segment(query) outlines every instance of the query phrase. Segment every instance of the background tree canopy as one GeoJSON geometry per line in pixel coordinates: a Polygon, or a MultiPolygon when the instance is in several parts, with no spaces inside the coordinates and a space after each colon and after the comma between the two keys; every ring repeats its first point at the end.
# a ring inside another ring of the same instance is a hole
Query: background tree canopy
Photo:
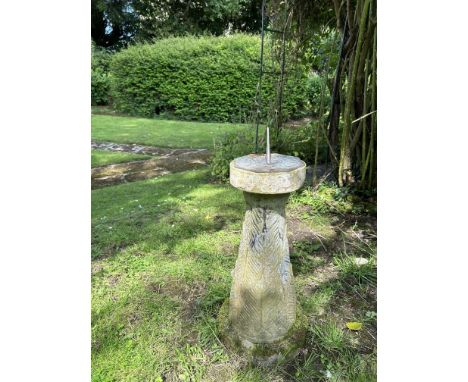
{"type": "Polygon", "coordinates": [[[138,27],[138,14],[134,11],[133,4],[134,0],[92,0],[91,5],[91,36],[96,45],[107,48],[118,48],[124,46],[134,37],[138,27]]]}
{"type": "Polygon", "coordinates": [[[92,0],[92,28],[91,35],[97,46],[118,49],[132,41],[143,41],[177,35],[195,35],[207,33],[218,35],[229,29],[236,31],[259,32],[261,25],[261,0],[207,0],[201,1],[179,0],[92,0]]]}
{"type": "Polygon", "coordinates": [[[310,67],[326,76],[325,80],[332,89],[332,105],[327,105],[329,109],[326,123],[321,124],[326,137],[330,159],[336,169],[336,176],[340,186],[359,184],[362,189],[372,189],[376,187],[377,179],[377,59],[377,0],[335,0],[331,1],[287,0],[270,0],[268,12],[274,28],[282,30],[288,29],[289,35],[294,44],[294,53],[298,58],[309,62],[310,67]],[[337,40],[331,35],[320,36],[316,31],[333,28],[339,32],[341,41],[338,57],[326,53],[327,46],[333,46],[337,40]],[[308,56],[310,49],[315,50],[318,45],[326,48],[308,56]],[[330,65],[334,73],[333,86],[329,80],[330,65]],[[313,60],[314,56],[320,60],[313,60]]]}
{"type": "MultiPolygon", "coordinates": [[[[199,81],[203,76],[197,75],[189,82],[191,70],[179,72],[174,63],[190,61],[190,55],[171,57],[165,65],[146,64],[150,56],[149,51],[142,55],[133,50],[122,55],[125,59],[111,71],[99,62],[109,62],[108,57],[100,51],[104,47],[108,51],[119,51],[129,43],[157,43],[168,37],[184,36],[186,40],[182,45],[197,45],[193,37],[208,34],[214,36],[245,31],[256,34],[260,32],[262,0],[92,0],[92,37],[96,46],[93,51],[96,57],[93,73],[92,103],[105,104],[113,99],[116,107],[125,112],[147,116],[169,112],[178,117],[222,121],[230,120],[245,121],[249,104],[256,103],[258,112],[273,128],[278,144],[277,151],[284,146],[279,139],[283,121],[299,113],[289,113],[283,103],[283,94],[291,94],[288,90],[283,91],[288,76],[297,71],[307,73],[301,86],[307,90],[307,102],[298,102],[304,106],[302,112],[314,117],[317,128],[311,141],[315,141],[315,165],[322,152],[320,145],[321,139],[325,139],[327,155],[334,168],[335,176],[340,186],[358,185],[361,189],[375,189],[377,179],[377,33],[376,0],[266,0],[266,34],[271,46],[267,50],[271,56],[270,78],[263,80],[263,86],[270,86],[276,95],[271,102],[260,103],[261,97],[252,96],[256,89],[260,62],[257,58],[260,49],[253,49],[249,65],[250,83],[243,86],[253,93],[241,100],[237,98],[242,91],[228,85],[230,76],[225,71],[232,59],[247,56],[242,49],[232,54],[219,70],[220,76],[207,75],[207,80],[199,81]],[[147,79],[149,72],[162,78],[152,82],[147,79]],[[127,64],[132,51],[137,61],[127,64]],[[203,95],[208,104],[197,99],[203,95]],[[142,69],[137,76],[134,68],[142,69]],[[118,88],[119,81],[127,85],[118,88]],[[164,76],[162,68],[169,71],[164,76]],[[175,87],[181,80],[186,82],[175,87]],[[223,91],[227,93],[217,98],[223,91]]],[[[216,52],[212,58],[214,63],[221,60],[222,52],[216,52]]],[[[234,74],[245,80],[245,73],[240,69],[234,74]]],[[[202,62],[196,55],[192,69],[202,62]]],[[[166,56],[156,47],[155,52],[166,56]]],[[[163,44],[159,48],[170,49],[163,44]]]]}

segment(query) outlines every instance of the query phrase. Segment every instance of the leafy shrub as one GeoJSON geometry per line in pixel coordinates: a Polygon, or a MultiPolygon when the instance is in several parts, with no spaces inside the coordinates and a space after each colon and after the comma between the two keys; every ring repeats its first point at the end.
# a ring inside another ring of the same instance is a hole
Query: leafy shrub
{"type": "MultiPolygon", "coordinates": [[[[312,164],[315,158],[315,145],[316,129],[320,128],[316,122],[314,122],[300,127],[294,128],[283,129],[280,135],[279,140],[274,146],[274,149],[278,152],[285,155],[290,155],[299,157],[307,163],[312,164]]],[[[319,154],[318,163],[322,163],[326,161],[327,146],[326,143],[322,137],[324,134],[319,132],[319,154]]]]}
{"type": "Polygon", "coordinates": [[[104,48],[98,47],[92,41],[92,45],[91,52],[92,52],[91,59],[91,66],[92,70],[100,70],[104,72],[104,73],[108,73],[110,69],[110,64],[112,56],[112,53],[104,48]]]}
{"type": "Polygon", "coordinates": [[[321,77],[315,73],[312,73],[307,80],[307,95],[310,105],[311,111],[316,115],[320,115],[320,107],[321,103],[322,93],[323,91],[323,108],[324,112],[329,109],[331,98],[330,92],[326,83],[326,79],[321,77]]]}
{"type": "Polygon", "coordinates": [[[297,203],[310,206],[315,213],[328,213],[351,214],[376,214],[376,207],[375,203],[370,202],[358,196],[350,189],[346,187],[339,188],[335,183],[325,182],[320,184],[317,188],[304,188],[301,192],[296,194],[292,199],[297,203]]]}
{"type": "Polygon", "coordinates": [[[309,63],[313,69],[315,71],[322,74],[328,73],[328,80],[333,80],[335,73],[335,69],[338,63],[341,40],[341,34],[334,28],[327,27],[312,33],[307,50],[306,55],[309,63]]]}
{"type": "Polygon", "coordinates": [[[91,101],[93,105],[105,105],[109,104],[110,92],[110,76],[109,72],[110,62],[112,55],[104,49],[96,48],[93,43],[92,48],[91,71],[91,101]]]}
{"type": "MultiPolygon", "coordinates": [[[[229,165],[232,160],[237,157],[249,154],[254,152],[255,138],[255,129],[251,128],[245,132],[239,133],[230,133],[226,135],[214,145],[214,154],[211,161],[211,170],[212,174],[216,179],[224,181],[228,180],[229,176],[229,165]]],[[[272,152],[299,157],[307,163],[313,163],[315,152],[315,134],[316,124],[310,124],[302,127],[283,129],[278,139],[272,131],[271,138],[272,152]]],[[[259,152],[265,153],[265,139],[264,127],[259,134],[259,152]]],[[[326,152],[323,148],[324,142],[319,142],[320,145],[319,150],[319,163],[325,161],[326,152]]]]}
{"type": "MultiPolygon", "coordinates": [[[[219,142],[215,142],[214,149],[214,153],[210,163],[211,171],[212,176],[217,180],[226,181],[229,179],[229,165],[231,161],[237,157],[247,155],[254,152],[255,133],[254,129],[247,130],[249,131],[238,133],[227,133],[219,142]]],[[[259,150],[264,150],[263,140],[259,145],[259,150]]]]}
{"type": "Polygon", "coordinates": [[[105,73],[101,70],[92,70],[91,75],[91,97],[92,105],[107,105],[109,102],[109,95],[110,87],[109,74],[105,73]]]}
{"type": "MultiPolygon", "coordinates": [[[[216,37],[209,36],[201,37],[173,37],[157,41],[152,44],[137,44],[115,54],[111,63],[113,101],[116,109],[129,114],[150,117],[157,115],[189,120],[246,122],[251,114],[258,80],[260,40],[257,36],[238,34],[237,35],[216,37]]],[[[307,102],[306,89],[306,75],[300,73],[291,77],[285,85],[284,111],[286,117],[297,115],[303,110],[307,102]]],[[[275,96],[274,81],[265,79],[262,89],[262,95],[265,105],[275,96]]]]}

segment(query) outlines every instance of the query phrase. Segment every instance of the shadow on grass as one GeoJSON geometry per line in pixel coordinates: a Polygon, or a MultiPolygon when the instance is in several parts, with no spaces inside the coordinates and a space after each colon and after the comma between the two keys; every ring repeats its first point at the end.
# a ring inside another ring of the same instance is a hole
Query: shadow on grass
{"type": "Polygon", "coordinates": [[[144,246],[164,247],[164,252],[171,252],[179,242],[203,233],[210,233],[224,229],[228,225],[237,224],[243,211],[241,196],[227,186],[221,185],[211,185],[207,183],[207,171],[193,171],[140,182],[131,183],[93,191],[92,198],[93,219],[92,236],[93,259],[108,257],[130,246],[137,244],[144,246]]]}
{"type": "Polygon", "coordinates": [[[326,237],[312,230],[310,235],[291,239],[291,258],[298,300],[309,319],[307,344],[295,362],[260,372],[248,366],[243,358],[225,351],[217,335],[217,314],[224,300],[229,297],[231,282],[230,271],[234,268],[244,211],[244,201],[241,193],[229,186],[209,184],[207,171],[194,171],[93,191],[93,247],[95,251],[95,263],[102,267],[93,276],[92,342],[93,368],[105,380],[155,380],[175,381],[186,372],[189,378],[204,375],[219,381],[238,380],[327,381],[327,370],[335,380],[372,381],[374,360],[376,321],[368,312],[375,312],[375,284],[358,278],[352,267],[337,266],[336,259],[339,253],[367,258],[371,257],[361,234],[360,222],[353,217],[345,218],[341,215],[331,224],[330,235],[326,237]],[[346,321],[364,322],[364,329],[355,333],[345,328],[346,321]]]}

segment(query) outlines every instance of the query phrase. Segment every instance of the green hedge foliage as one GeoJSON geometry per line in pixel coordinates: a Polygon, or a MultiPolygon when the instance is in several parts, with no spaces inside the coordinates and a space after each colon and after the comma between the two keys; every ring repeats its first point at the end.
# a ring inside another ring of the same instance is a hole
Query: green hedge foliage
{"type": "Polygon", "coordinates": [[[323,113],[330,109],[331,95],[326,82],[326,79],[322,77],[315,73],[312,73],[307,80],[307,92],[308,98],[310,105],[310,109],[315,116],[318,116],[320,113],[320,105],[322,101],[323,103],[323,113]],[[321,99],[323,95],[323,101],[321,99]]]}
{"type": "MultiPolygon", "coordinates": [[[[140,44],[132,46],[115,54],[111,63],[113,107],[124,113],[149,117],[160,115],[167,117],[207,121],[244,122],[248,120],[252,112],[259,72],[259,62],[260,40],[257,36],[238,34],[237,35],[217,37],[176,37],[160,40],[152,44],[140,44]]],[[[307,105],[306,80],[305,70],[290,76],[285,88],[283,106],[286,117],[299,116],[307,105]]],[[[272,101],[275,93],[273,79],[267,75],[262,86],[265,105],[272,101]]],[[[264,56],[268,57],[268,49],[264,56]]]]}
{"type": "MultiPolygon", "coordinates": [[[[213,156],[210,162],[211,175],[216,179],[222,181],[227,181],[229,177],[230,162],[237,157],[239,157],[250,154],[254,151],[255,134],[254,129],[250,129],[242,133],[234,132],[226,133],[222,138],[215,142],[213,156]]],[[[259,146],[259,151],[262,152],[264,151],[263,139],[259,146]]]]}
{"type": "Polygon", "coordinates": [[[91,99],[92,105],[105,105],[109,104],[110,98],[110,79],[109,68],[112,54],[104,50],[97,48],[92,43],[91,68],[91,99]]]}
{"type": "Polygon", "coordinates": [[[92,70],[91,75],[91,99],[92,105],[108,105],[109,103],[110,79],[108,74],[99,70],[92,70]]]}

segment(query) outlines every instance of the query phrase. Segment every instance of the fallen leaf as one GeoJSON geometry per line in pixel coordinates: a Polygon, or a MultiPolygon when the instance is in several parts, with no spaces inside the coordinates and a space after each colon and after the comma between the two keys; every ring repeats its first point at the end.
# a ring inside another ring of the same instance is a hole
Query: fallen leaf
{"type": "Polygon", "coordinates": [[[362,323],[358,322],[347,322],[346,325],[348,329],[357,331],[362,329],[362,323]]]}

